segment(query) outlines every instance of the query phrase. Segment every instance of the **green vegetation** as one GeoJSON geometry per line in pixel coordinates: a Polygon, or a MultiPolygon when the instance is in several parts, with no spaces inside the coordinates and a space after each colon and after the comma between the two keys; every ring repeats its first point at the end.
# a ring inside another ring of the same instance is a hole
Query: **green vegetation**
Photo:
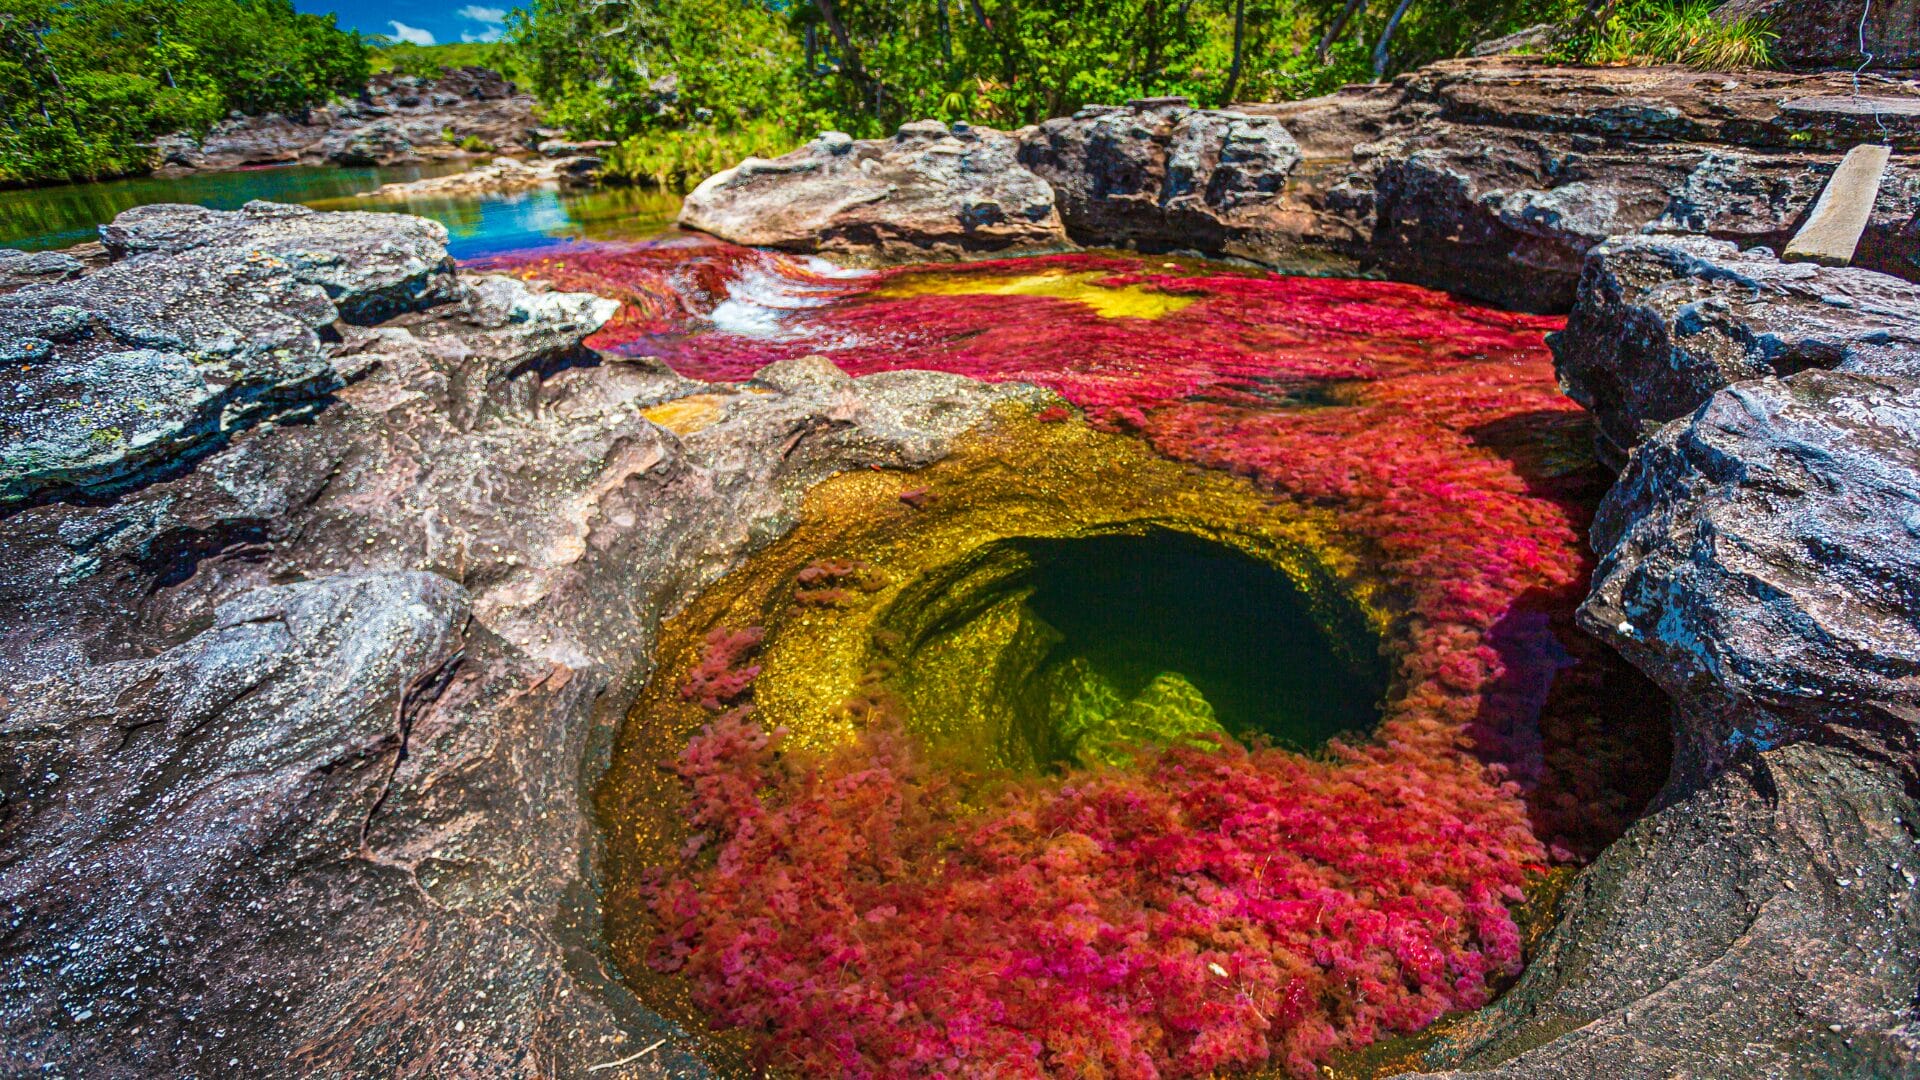
{"type": "Polygon", "coordinates": [[[447,69],[466,67],[483,67],[497,71],[510,80],[521,79],[521,65],[517,50],[502,42],[456,42],[424,46],[376,38],[371,56],[371,71],[375,74],[390,71],[426,79],[436,78],[447,69]]]}
{"type": "Polygon", "coordinates": [[[1766,64],[1771,37],[1760,24],[1715,22],[1708,0],[641,0],[621,5],[595,0],[534,0],[515,15],[509,38],[550,121],[581,136],[622,141],[610,160],[610,175],[680,186],[742,156],[788,148],[827,128],[869,137],[925,117],[1013,127],[1070,112],[1087,103],[1176,94],[1203,104],[1309,96],[1349,83],[1382,79],[1526,26],[1550,22],[1568,29],[1556,52],[1563,59],[1605,63],[1678,61],[1707,67],[1766,64]]]}
{"type": "Polygon", "coordinates": [[[290,0],[0,0],[0,183],[85,179],[143,171],[152,163],[151,139],[173,131],[202,131],[229,112],[296,112],[362,86],[368,74],[367,48],[357,35],[339,30],[333,17],[296,13],[290,0]]]}
{"type": "Polygon", "coordinates": [[[1589,6],[1555,56],[1561,60],[1594,63],[1677,63],[1709,70],[1767,67],[1773,63],[1772,46],[1777,37],[1762,19],[1744,18],[1723,22],[1713,17],[1713,0],[1597,0],[1589,6]]]}

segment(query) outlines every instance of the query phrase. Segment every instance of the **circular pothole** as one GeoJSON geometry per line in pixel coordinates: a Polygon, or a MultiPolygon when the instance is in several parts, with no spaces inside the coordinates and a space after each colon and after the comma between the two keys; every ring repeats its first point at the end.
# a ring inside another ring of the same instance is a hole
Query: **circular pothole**
{"type": "Polygon", "coordinates": [[[1075,538],[1015,538],[991,542],[907,585],[875,620],[875,635],[892,661],[886,680],[921,733],[964,754],[983,751],[997,763],[1019,768],[1125,763],[1131,744],[1203,743],[1217,735],[1313,750],[1338,733],[1365,730],[1376,722],[1389,677],[1375,630],[1361,607],[1336,588],[1307,589],[1289,573],[1234,548],[1177,530],[1151,527],[1075,538]]]}

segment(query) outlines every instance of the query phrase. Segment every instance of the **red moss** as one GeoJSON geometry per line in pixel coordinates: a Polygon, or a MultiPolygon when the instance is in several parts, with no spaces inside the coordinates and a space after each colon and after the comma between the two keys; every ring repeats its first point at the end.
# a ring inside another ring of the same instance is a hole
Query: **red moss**
{"type": "MultiPolygon", "coordinates": [[[[1051,387],[1103,428],[1136,434],[1168,457],[1246,476],[1276,497],[1326,509],[1362,545],[1404,614],[1391,641],[1397,687],[1374,738],[1315,760],[1273,749],[1142,753],[1133,768],[993,786],[929,765],[893,720],[898,707],[876,686],[851,709],[871,722],[861,741],[825,759],[791,760],[739,708],[743,653],[723,637],[682,695],[721,715],[678,763],[712,843],[657,894],[661,965],[686,972],[701,1004],[722,1021],[760,1031],[766,1051],[810,1071],[854,1076],[1031,1075],[1192,1076],[1274,1060],[1301,1074],[1331,1050],[1422,1026],[1449,1009],[1477,1006],[1520,961],[1518,930],[1505,905],[1549,856],[1576,860],[1610,837],[1658,782],[1658,769],[1621,783],[1619,762],[1645,744],[1591,723],[1601,686],[1592,654],[1564,648],[1568,615],[1590,571],[1582,542],[1594,478],[1562,445],[1580,439],[1578,409],[1557,392],[1542,335],[1556,320],[1477,309],[1410,285],[1146,268],[1139,260],[1077,255],[970,265],[960,273],[1106,272],[1105,284],[1174,292],[1194,302],[1155,319],[1105,318],[1088,305],[1046,296],[854,296],[798,315],[788,337],[628,335],[616,347],[660,356],[695,378],[738,380],[772,360],[822,351],[852,374],[914,366],[1051,387]]],[[[595,272],[621,282],[670,277],[661,260],[611,256],[595,272]]],[[[767,256],[701,251],[693,259],[739,266],[767,256]]]]}
{"type": "Polygon", "coordinates": [[[746,662],[764,641],[764,628],[752,627],[739,630],[717,628],[709,633],[701,659],[688,674],[679,689],[680,698],[714,712],[725,709],[745,695],[760,672],[760,667],[746,662]]]}

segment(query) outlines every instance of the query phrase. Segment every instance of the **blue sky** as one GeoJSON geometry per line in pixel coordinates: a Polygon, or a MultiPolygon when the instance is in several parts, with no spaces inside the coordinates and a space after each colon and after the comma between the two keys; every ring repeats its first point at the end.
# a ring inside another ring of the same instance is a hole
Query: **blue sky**
{"type": "Polygon", "coordinates": [[[296,9],[316,13],[336,12],[341,26],[371,35],[379,34],[423,44],[457,42],[465,40],[488,40],[498,35],[510,4],[503,0],[327,0],[295,0],[296,9]]]}

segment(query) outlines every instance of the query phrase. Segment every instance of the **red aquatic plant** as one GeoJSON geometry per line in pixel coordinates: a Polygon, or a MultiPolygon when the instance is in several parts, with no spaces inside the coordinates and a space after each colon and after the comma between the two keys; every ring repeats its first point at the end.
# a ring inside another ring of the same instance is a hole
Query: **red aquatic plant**
{"type": "Polygon", "coordinates": [[[1477,772],[1379,748],[1339,748],[1330,762],[1275,750],[1173,749],[1143,755],[1135,768],[1002,784],[985,810],[965,809],[971,777],[935,768],[889,715],[868,727],[854,744],[824,758],[778,756],[778,737],[733,708],[696,736],[674,767],[689,787],[699,842],[652,901],[664,929],[651,963],[691,978],[700,1004],[722,1022],[763,1032],[765,1051],[805,1073],[861,1077],[1105,1075],[1119,1077],[1194,1076],[1273,1061],[1306,1075],[1326,1052],[1421,1027],[1447,1010],[1485,1003],[1492,980],[1519,970],[1521,938],[1505,904],[1516,899],[1538,849],[1508,790],[1483,785],[1477,772]]]}
{"type": "MultiPolygon", "coordinates": [[[[700,1003],[722,1022],[758,1031],[767,1052],[811,1072],[856,1076],[1193,1076],[1274,1060],[1301,1074],[1328,1053],[1480,1003],[1520,963],[1519,932],[1506,904],[1548,859],[1590,855],[1649,795],[1663,763],[1621,781],[1622,763],[1656,743],[1596,725],[1600,667],[1587,645],[1569,642],[1569,615],[1590,570],[1582,542],[1597,473],[1580,461],[1581,416],[1557,390],[1542,335],[1556,320],[1480,309],[1410,285],[1149,265],[1127,257],[1073,255],[942,268],[950,277],[1073,273],[1098,288],[1178,295],[1153,318],[1117,317],[1062,295],[901,295],[879,288],[922,271],[900,270],[834,286],[838,300],[786,315],[781,333],[619,333],[614,348],[659,357],[698,379],[741,380],[769,361],[822,352],[854,375],[913,366],[1050,387],[1102,428],[1137,435],[1167,457],[1245,476],[1275,497],[1330,513],[1394,600],[1394,692],[1373,738],[1314,759],[1276,749],[1142,752],[1131,768],[991,784],[932,764],[898,725],[899,706],[876,680],[848,710],[867,722],[859,741],[824,758],[786,757],[740,704],[752,679],[741,648],[723,632],[682,694],[719,715],[677,762],[708,844],[668,878],[653,904],[662,928],[655,963],[686,973],[700,1003]]],[[[734,293],[756,258],[734,252],[692,256],[726,268],[695,307],[734,293]]],[[[598,271],[613,280],[671,278],[660,259],[611,256],[598,271]]],[[[593,285],[526,264],[566,285],[593,285]]]]}
{"type": "Polygon", "coordinates": [[[707,635],[701,659],[689,672],[679,688],[680,698],[712,711],[724,709],[744,696],[761,670],[759,666],[746,662],[764,641],[765,630],[759,626],[742,629],[717,628],[707,635]]]}

